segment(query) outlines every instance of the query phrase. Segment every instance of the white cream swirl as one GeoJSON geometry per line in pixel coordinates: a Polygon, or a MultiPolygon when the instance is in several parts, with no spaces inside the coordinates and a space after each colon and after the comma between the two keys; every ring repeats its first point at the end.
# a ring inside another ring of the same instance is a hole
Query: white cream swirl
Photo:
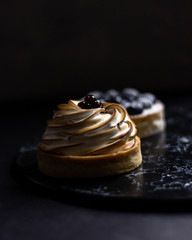
{"type": "Polygon", "coordinates": [[[39,145],[44,151],[59,155],[70,156],[86,156],[106,154],[111,154],[120,151],[124,151],[132,147],[135,143],[136,128],[134,124],[130,119],[126,110],[121,105],[114,103],[104,103],[102,108],[81,109],[78,105],[79,101],[70,100],[67,104],[62,104],[58,105],[58,110],[55,111],[52,119],[48,121],[48,125],[39,145]]]}

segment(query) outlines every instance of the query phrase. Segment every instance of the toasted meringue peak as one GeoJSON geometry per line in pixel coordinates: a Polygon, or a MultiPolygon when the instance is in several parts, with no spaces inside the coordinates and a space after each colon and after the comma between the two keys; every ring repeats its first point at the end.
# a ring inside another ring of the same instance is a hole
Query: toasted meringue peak
{"type": "Polygon", "coordinates": [[[104,102],[102,108],[81,109],[77,104],[81,101],[69,100],[68,104],[59,104],[58,109],[54,112],[52,120],[48,120],[48,125],[39,145],[44,151],[59,155],[68,156],[87,156],[105,154],[110,154],[129,149],[134,145],[137,131],[135,125],[131,120],[125,108],[116,103],[110,103],[104,102]]]}

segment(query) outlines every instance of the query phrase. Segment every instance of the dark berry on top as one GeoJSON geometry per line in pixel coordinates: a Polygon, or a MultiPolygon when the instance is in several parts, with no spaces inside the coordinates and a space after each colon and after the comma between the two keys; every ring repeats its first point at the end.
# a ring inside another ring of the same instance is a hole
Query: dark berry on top
{"type": "Polygon", "coordinates": [[[83,109],[99,108],[103,107],[102,106],[102,105],[101,101],[96,99],[94,95],[90,94],[88,94],[84,99],[84,100],[78,103],[78,106],[83,109]]]}
{"type": "Polygon", "coordinates": [[[84,101],[87,103],[91,103],[95,101],[96,99],[94,95],[90,94],[89,94],[85,96],[84,101]]]}
{"type": "Polygon", "coordinates": [[[91,104],[92,103],[85,103],[84,108],[84,109],[88,109],[93,108],[91,104]]]}
{"type": "Polygon", "coordinates": [[[102,107],[101,101],[100,100],[96,100],[92,103],[92,107],[97,108],[102,107]]]}
{"type": "Polygon", "coordinates": [[[78,103],[78,106],[83,109],[86,109],[87,107],[87,105],[85,101],[82,101],[78,103]]]}

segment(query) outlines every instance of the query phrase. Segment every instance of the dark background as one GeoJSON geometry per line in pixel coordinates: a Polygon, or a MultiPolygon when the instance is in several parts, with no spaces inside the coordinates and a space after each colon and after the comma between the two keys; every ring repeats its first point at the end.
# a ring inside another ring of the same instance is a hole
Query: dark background
{"type": "MultiPolygon", "coordinates": [[[[112,209],[93,208],[88,206],[88,201],[78,205],[79,199],[74,199],[75,203],[55,199],[44,194],[42,190],[37,191],[37,185],[32,190],[25,180],[19,181],[13,173],[13,165],[21,147],[37,143],[41,137],[46,126],[46,122],[51,116],[55,105],[67,98],[77,98],[93,89],[105,90],[109,88],[121,89],[127,87],[134,87],[142,91],[150,91],[156,94],[163,100],[168,96],[172,97],[165,104],[169,112],[170,107],[180,106],[177,109],[184,109],[189,117],[191,112],[191,97],[183,98],[191,93],[192,81],[192,0],[173,0],[165,1],[161,0],[146,1],[138,0],[111,1],[85,0],[60,1],[40,0],[0,0],[0,7],[0,123],[0,240],[7,240],[71,239],[75,240],[100,239],[122,240],[126,239],[145,240],[181,240],[191,240],[192,230],[192,213],[191,202],[175,202],[155,204],[148,203],[126,202],[128,210],[117,211],[118,204],[113,204],[112,209]],[[173,207],[172,213],[169,206],[173,207]],[[154,211],[149,209],[155,207],[154,211]]],[[[180,129],[189,129],[189,137],[191,130],[192,122],[183,122],[182,115],[178,120],[173,114],[172,123],[174,119],[179,123],[176,132],[180,129]]],[[[178,158],[169,161],[171,165],[177,162],[178,158]]],[[[180,137],[173,135],[173,144],[175,144],[174,137],[180,137]]]]}
{"type": "Polygon", "coordinates": [[[55,1],[43,0],[23,1],[4,1],[0,8],[1,38],[2,42],[0,48],[1,57],[0,70],[1,85],[0,90],[0,103],[25,100],[29,101],[62,98],[76,98],[94,89],[105,90],[111,88],[121,89],[125,87],[135,87],[142,91],[151,91],[157,94],[183,94],[190,93],[192,72],[192,4],[191,0],[179,1],[143,1],[139,0],[129,1],[102,1],[96,0],[88,1],[84,0],[78,1],[55,1]]]}

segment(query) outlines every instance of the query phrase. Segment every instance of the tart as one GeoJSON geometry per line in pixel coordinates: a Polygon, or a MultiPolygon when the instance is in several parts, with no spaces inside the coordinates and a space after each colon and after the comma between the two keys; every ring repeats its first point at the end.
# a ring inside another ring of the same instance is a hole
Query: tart
{"type": "Polygon", "coordinates": [[[87,95],[83,101],[68,100],[70,101],[66,104],[62,104],[58,105],[58,109],[54,112],[52,119],[48,121],[47,127],[38,146],[38,167],[41,173],[56,178],[73,178],[100,177],[119,174],[128,172],[140,166],[142,162],[142,157],[140,143],[140,138],[136,136],[137,130],[134,123],[131,120],[125,108],[119,104],[115,103],[101,102],[92,95],[87,95]]]}
{"type": "Polygon", "coordinates": [[[166,126],[165,117],[165,105],[158,99],[157,99],[155,95],[151,93],[141,93],[137,90],[132,88],[126,88],[121,91],[116,91],[118,90],[111,89],[105,92],[96,91],[89,94],[93,94],[103,101],[108,101],[118,103],[122,105],[127,110],[130,117],[132,121],[136,124],[137,130],[137,135],[141,138],[145,138],[156,134],[164,131],[166,126]]]}

